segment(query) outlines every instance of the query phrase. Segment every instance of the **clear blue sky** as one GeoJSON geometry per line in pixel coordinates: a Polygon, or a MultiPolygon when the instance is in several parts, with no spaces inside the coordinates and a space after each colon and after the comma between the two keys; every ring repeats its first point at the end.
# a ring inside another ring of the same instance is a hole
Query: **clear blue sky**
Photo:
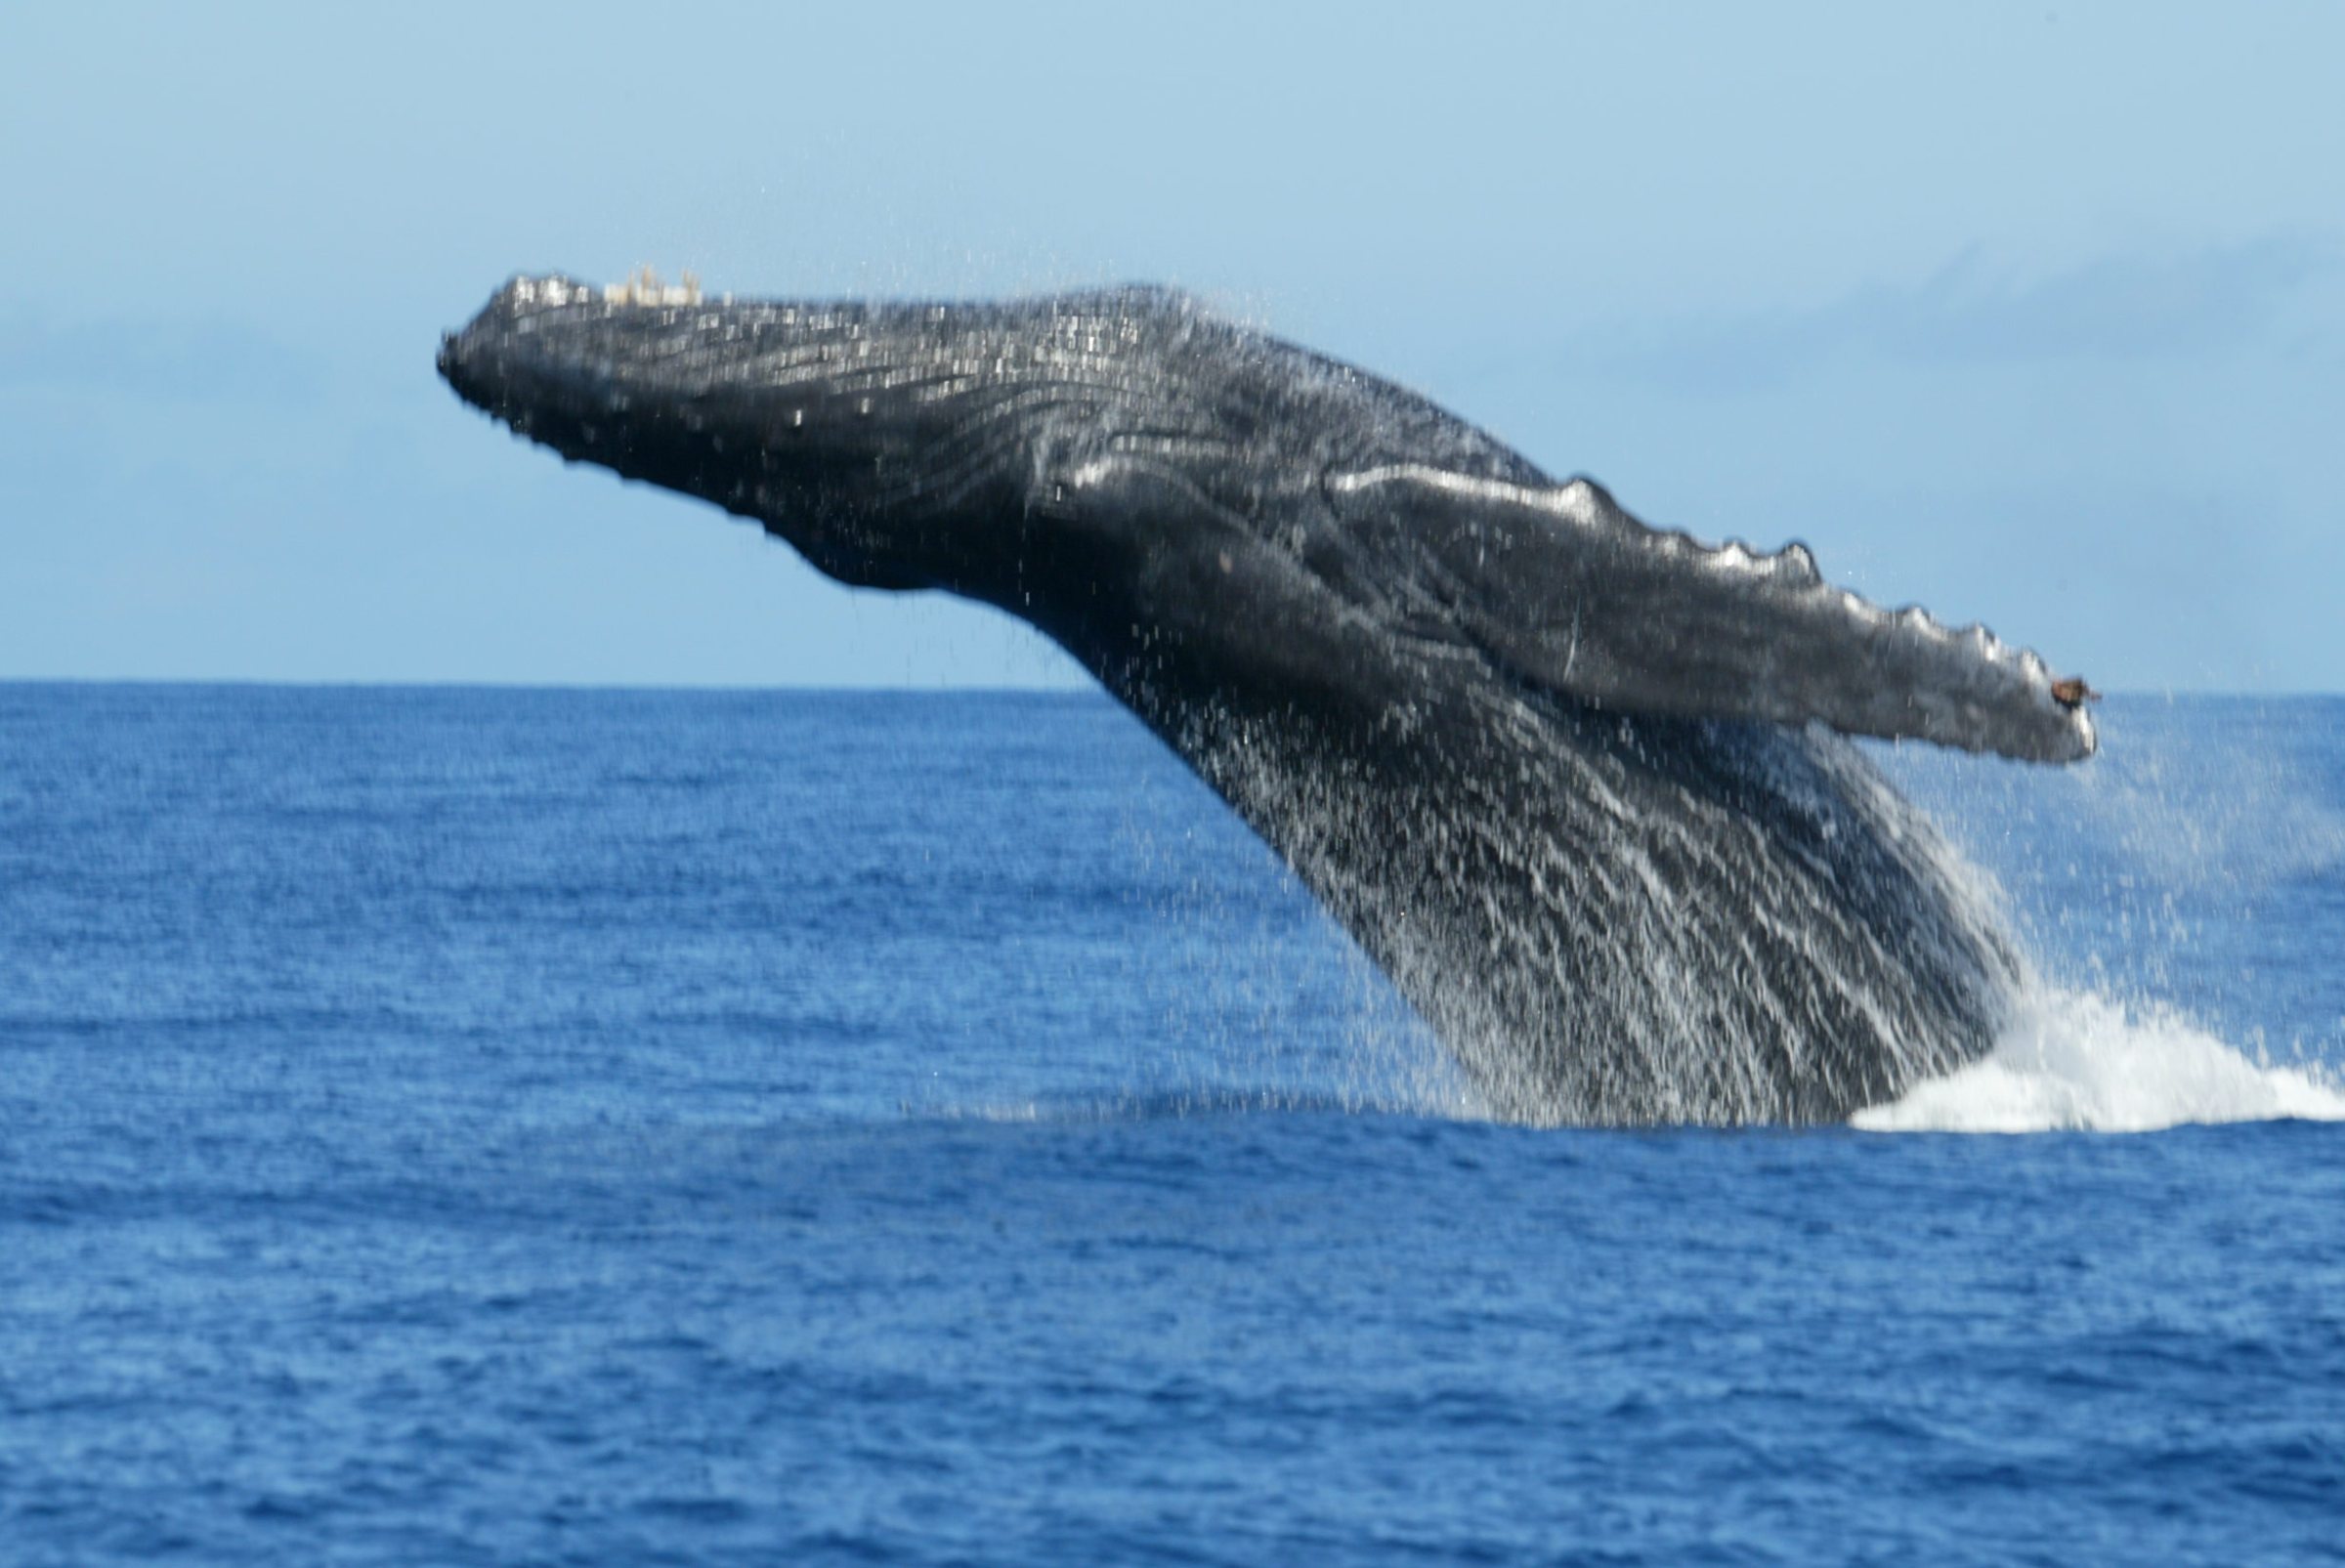
{"type": "Polygon", "coordinates": [[[604,280],[646,261],[740,293],[984,293],[1158,278],[1429,392],[1558,473],[1592,473],[1651,522],[1769,544],[1804,536],[1836,580],[1994,628],[2113,690],[2345,690],[2345,5],[2034,5],[974,7],[0,7],[0,676],[812,684],[1061,683],[1071,666],[1002,616],[936,599],[852,594],[718,513],[521,448],[437,384],[432,350],[512,272],[557,268],[604,280]]]}

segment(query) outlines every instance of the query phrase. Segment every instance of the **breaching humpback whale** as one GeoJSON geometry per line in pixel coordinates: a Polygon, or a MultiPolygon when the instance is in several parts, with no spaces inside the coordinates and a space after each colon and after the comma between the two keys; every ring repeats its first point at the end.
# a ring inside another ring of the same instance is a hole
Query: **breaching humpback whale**
{"type": "Polygon", "coordinates": [[[1836,1121],[1984,1052],[2011,1004],[2023,961],[1928,822],[1842,736],[1903,737],[2055,763],[2094,750],[2082,688],[1977,627],[1950,631],[1917,609],[1887,613],[1825,583],[1800,544],[1768,555],[1646,528],[1586,478],[1557,483],[1491,437],[1394,384],[1214,315],[1178,293],[1133,287],[997,303],[737,302],[646,281],[609,290],[551,275],[515,278],[439,351],[439,370],[462,398],[564,456],[694,495],[760,524],[843,583],[890,589],[944,588],[1023,616],[1072,654],[1264,837],[1401,989],[1503,1116],[1552,1123],[1836,1121]]]}

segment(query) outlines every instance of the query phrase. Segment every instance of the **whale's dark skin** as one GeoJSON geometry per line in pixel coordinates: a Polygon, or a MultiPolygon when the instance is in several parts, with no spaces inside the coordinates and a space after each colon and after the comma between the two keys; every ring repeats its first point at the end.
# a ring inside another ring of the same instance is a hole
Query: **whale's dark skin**
{"type": "Polygon", "coordinates": [[[439,368],[461,397],[562,454],[705,499],[763,525],[839,581],[883,589],[943,588],[1009,611],[1054,638],[1175,750],[1276,848],[1417,1006],[1501,1115],[1547,1123],[1836,1121],[1986,1050],[2022,979],[2022,959],[1934,831],[1838,733],[1912,738],[2047,762],[2089,755],[2094,732],[2072,686],[1977,628],[1948,632],[1918,612],[1883,613],[1822,583],[1801,546],[1764,556],[1645,529],[1587,480],[1557,484],[1495,440],[1407,391],[1150,288],[967,304],[725,302],[598,289],[554,276],[515,279],[440,351],[439,368]]]}

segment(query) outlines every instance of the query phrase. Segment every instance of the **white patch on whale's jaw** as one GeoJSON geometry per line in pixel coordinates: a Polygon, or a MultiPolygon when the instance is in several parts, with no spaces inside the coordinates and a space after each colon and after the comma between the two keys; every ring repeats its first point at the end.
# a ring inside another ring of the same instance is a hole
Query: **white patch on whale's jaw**
{"type": "Polygon", "coordinates": [[[606,286],[600,291],[603,302],[610,305],[665,307],[698,306],[703,302],[703,292],[697,275],[689,270],[682,272],[680,283],[664,284],[652,268],[646,265],[624,282],[606,286]]]}
{"type": "MultiPolygon", "coordinates": [[[[622,282],[595,287],[564,275],[549,275],[541,277],[516,276],[507,287],[506,300],[510,305],[527,309],[549,309],[600,303],[612,307],[696,307],[705,302],[699,276],[687,269],[676,283],[665,282],[648,265],[622,282]]],[[[730,294],[721,302],[731,304],[730,294]]]]}
{"type": "Polygon", "coordinates": [[[555,308],[592,303],[597,297],[597,290],[565,275],[554,275],[541,277],[517,276],[507,287],[511,304],[523,307],[555,308]]]}

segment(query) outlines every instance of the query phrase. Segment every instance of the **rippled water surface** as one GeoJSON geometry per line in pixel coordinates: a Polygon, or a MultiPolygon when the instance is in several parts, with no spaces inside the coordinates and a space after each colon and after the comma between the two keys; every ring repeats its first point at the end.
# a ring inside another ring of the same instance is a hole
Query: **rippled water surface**
{"type": "Polygon", "coordinates": [[[2006,887],[2044,977],[1989,1061],[1836,1131],[1546,1132],[1489,1123],[1402,1007],[1259,845],[1103,698],[0,686],[0,1562],[2304,1562],[2339,1560],[2345,1502],[2345,702],[2110,701],[2101,761],[2064,774],[1902,749],[1884,761],[2006,887]]]}

